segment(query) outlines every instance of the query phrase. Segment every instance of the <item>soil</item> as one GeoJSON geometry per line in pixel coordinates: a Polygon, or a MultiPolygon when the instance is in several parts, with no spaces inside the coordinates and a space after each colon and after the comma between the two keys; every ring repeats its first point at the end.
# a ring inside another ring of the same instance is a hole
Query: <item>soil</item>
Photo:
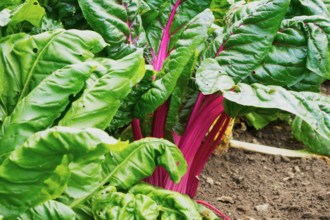
{"type": "MultiPolygon", "coordinates": [[[[211,156],[204,168],[201,174],[200,182],[195,199],[202,200],[207,202],[215,207],[232,220],[280,220],[315,219],[330,220],[330,166],[323,160],[315,158],[309,159],[302,158],[296,159],[291,159],[277,155],[276,156],[250,152],[239,149],[229,148],[228,152],[222,157],[211,156]]],[[[294,138],[291,133],[291,127],[287,121],[278,120],[257,131],[253,127],[249,127],[243,120],[235,125],[233,132],[233,138],[237,140],[259,144],[297,150],[305,148],[305,146],[294,138]]],[[[322,93],[330,95],[330,82],[326,81],[322,86],[322,93]]]]}

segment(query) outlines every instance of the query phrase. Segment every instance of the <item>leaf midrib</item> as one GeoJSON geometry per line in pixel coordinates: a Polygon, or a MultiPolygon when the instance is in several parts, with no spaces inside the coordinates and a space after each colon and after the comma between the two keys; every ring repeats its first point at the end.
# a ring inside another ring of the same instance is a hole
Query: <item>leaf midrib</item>
{"type": "MultiPolygon", "coordinates": [[[[62,31],[58,32],[60,33],[53,35],[55,36],[52,36],[51,40],[47,43],[38,55],[32,67],[33,68],[31,68],[26,81],[24,86],[21,92],[21,94],[18,100],[19,103],[22,99],[28,84],[29,84],[30,79],[32,75],[33,71],[35,68],[40,58],[41,54],[43,54],[43,52],[44,52],[47,47],[48,49],[49,44],[51,44],[56,37],[62,33],[64,32],[62,31]]],[[[33,36],[32,39],[34,40],[33,36]]]]}

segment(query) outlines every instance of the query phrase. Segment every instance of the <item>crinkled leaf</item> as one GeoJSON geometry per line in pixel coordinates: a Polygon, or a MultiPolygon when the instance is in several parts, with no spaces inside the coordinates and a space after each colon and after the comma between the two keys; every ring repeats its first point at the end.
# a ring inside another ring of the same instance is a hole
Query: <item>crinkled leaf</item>
{"type": "Polygon", "coordinates": [[[151,86],[152,81],[152,77],[156,75],[155,71],[147,69],[143,78],[138,84],[132,87],[132,90],[124,99],[120,100],[120,107],[116,113],[110,124],[108,128],[110,132],[114,132],[118,130],[118,128],[120,128],[128,124],[134,119],[133,114],[134,107],[137,101],[140,99],[141,95],[145,93],[151,86]]]}
{"type": "Polygon", "coordinates": [[[30,34],[34,35],[42,33],[48,31],[52,31],[58,29],[63,29],[63,26],[61,22],[51,17],[47,17],[49,16],[46,14],[45,15],[42,19],[41,23],[41,27],[33,27],[30,33],[30,34]]]}
{"type": "Polygon", "coordinates": [[[26,140],[37,132],[44,130],[52,126],[56,118],[59,117],[69,103],[69,96],[75,95],[84,87],[85,81],[89,76],[98,63],[94,62],[87,62],[67,66],[61,69],[56,71],[45,79],[25,97],[20,101],[19,101],[11,115],[6,118],[1,132],[4,133],[3,139],[0,143],[0,157],[20,147],[26,140]]]}
{"type": "Polygon", "coordinates": [[[171,95],[169,103],[169,108],[166,120],[166,126],[168,129],[174,127],[178,121],[179,117],[179,112],[182,106],[182,100],[187,86],[191,78],[196,66],[196,62],[198,57],[198,51],[196,50],[184,68],[180,76],[177,81],[176,85],[171,95]]]}
{"type": "Polygon", "coordinates": [[[159,187],[155,187],[144,182],[140,182],[131,188],[130,188],[128,192],[134,195],[142,194],[150,198],[156,202],[161,212],[162,210],[161,219],[171,220],[169,219],[186,220],[200,220],[202,219],[197,209],[193,200],[191,200],[189,196],[172,191],[163,189],[159,187]]]}
{"type": "Polygon", "coordinates": [[[142,58],[143,52],[141,48],[135,52],[117,61],[104,58],[94,59],[107,68],[107,73],[100,78],[91,86],[85,90],[81,97],[73,103],[71,108],[59,123],[59,125],[80,128],[95,127],[104,130],[110,123],[120,106],[120,100],[126,97],[130,92],[133,86],[134,86],[143,78],[145,71],[144,59],[142,58]]]}
{"type": "Polygon", "coordinates": [[[291,2],[287,12],[286,17],[296,16],[303,15],[308,15],[306,16],[313,15],[319,15],[327,17],[329,17],[330,15],[329,11],[327,10],[326,1],[320,0],[311,0],[307,1],[303,0],[291,0],[291,2]]]}
{"type": "Polygon", "coordinates": [[[79,3],[85,18],[93,29],[104,37],[105,41],[111,45],[108,50],[110,58],[119,59],[137,50],[130,43],[134,44],[139,37],[142,30],[141,16],[139,15],[140,1],[136,0],[113,0],[109,1],[103,0],[79,0],[79,3]]]}
{"type": "MultiPolygon", "coordinates": [[[[320,134],[311,126],[305,121],[301,117],[296,117],[293,122],[292,127],[292,131],[295,137],[300,141],[306,145],[310,151],[324,155],[330,156],[330,138],[320,134]]],[[[305,92],[306,93],[301,93],[306,99],[315,102],[319,107],[321,111],[319,113],[322,118],[322,123],[329,125],[330,123],[330,98],[320,94],[305,92]]]]}
{"type": "Polygon", "coordinates": [[[270,122],[275,121],[278,117],[278,115],[277,114],[269,116],[261,115],[255,112],[252,112],[244,116],[246,117],[248,121],[247,120],[248,125],[252,126],[257,130],[258,130],[264,127],[270,123],[270,122]]]}
{"type": "Polygon", "coordinates": [[[225,16],[231,8],[232,5],[237,2],[241,2],[239,3],[244,5],[245,1],[237,0],[212,0],[210,6],[210,8],[213,13],[215,17],[215,19],[214,23],[220,26],[224,26],[226,22],[225,21],[225,16]]]}
{"type": "Polygon", "coordinates": [[[325,17],[317,16],[299,16],[292,19],[282,21],[281,29],[286,28],[290,28],[297,27],[300,31],[304,31],[307,39],[307,68],[311,71],[319,75],[328,79],[330,78],[330,72],[328,71],[330,67],[330,48],[329,44],[330,36],[330,19],[325,17]]]}
{"type": "Polygon", "coordinates": [[[195,82],[194,80],[191,80],[188,85],[188,87],[187,87],[182,101],[182,105],[178,115],[179,116],[178,121],[174,127],[173,128],[173,129],[177,135],[182,136],[185,130],[187,124],[189,120],[194,107],[199,93],[199,91],[196,87],[195,82]]]}
{"type": "Polygon", "coordinates": [[[125,149],[119,152],[114,151],[107,155],[105,161],[102,166],[101,180],[105,183],[109,182],[109,186],[114,186],[120,189],[127,189],[140,180],[152,175],[156,167],[161,166],[165,168],[169,173],[170,177],[173,182],[178,183],[180,179],[185,173],[187,168],[187,164],[180,150],[173,144],[167,140],[152,138],[146,138],[132,143],[125,149]],[[127,173],[132,173],[135,175],[127,175],[127,173]]]}
{"type": "Polygon", "coordinates": [[[289,0],[265,0],[258,2],[253,2],[245,5],[237,10],[229,21],[224,30],[224,34],[218,37],[210,47],[205,56],[211,58],[215,58],[219,64],[233,79],[236,83],[242,80],[250,74],[251,74],[254,69],[264,58],[272,44],[275,35],[279,28],[287,8],[289,4],[289,0]]]}
{"type": "Polygon", "coordinates": [[[32,36],[18,37],[16,36],[25,36],[21,34],[7,37],[1,39],[0,74],[0,97],[6,109],[6,115],[10,115],[19,100],[21,100],[45,78],[55,71],[69,64],[79,63],[93,57],[93,53],[97,53],[105,47],[105,43],[100,35],[92,31],[64,30],[56,30],[32,36]],[[19,38],[17,42],[13,40],[19,38]]]}
{"type": "Polygon", "coordinates": [[[11,153],[9,157],[0,165],[0,198],[0,212],[5,216],[9,218],[20,215],[28,209],[60,196],[68,184],[70,177],[70,166],[71,162],[77,163],[93,158],[98,162],[100,158],[104,157],[103,155],[111,150],[121,150],[123,144],[116,145],[118,141],[110,137],[104,132],[98,129],[90,128],[84,130],[62,127],[56,127],[37,133],[31,137],[20,147],[11,153]]]}
{"type": "Polygon", "coordinates": [[[19,220],[32,220],[30,219],[37,220],[75,220],[76,218],[76,214],[67,206],[61,203],[51,200],[49,201],[36,207],[29,209],[23,214],[16,219],[19,220]]]}
{"type": "Polygon", "coordinates": [[[40,6],[39,2],[34,0],[25,0],[24,2],[18,5],[15,4],[6,8],[1,11],[0,12],[0,27],[2,26],[11,25],[15,25],[19,23],[19,22],[26,21],[30,22],[33,26],[39,27],[41,24],[42,17],[44,16],[45,12],[44,8],[40,6]]]}
{"type": "Polygon", "coordinates": [[[111,186],[101,191],[100,191],[92,203],[93,213],[96,220],[108,220],[115,219],[120,220],[129,219],[152,220],[156,219],[159,213],[157,203],[148,196],[139,194],[135,195],[130,193],[127,194],[119,192],[116,192],[116,187],[111,186]]]}
{"type": "Polygon", "coordinates": [[[204,94],[212,94],[220,90],[226,89],[230,89],[233,85],[235,85],[234,81],[229,77],[225,71],[218,63],[215,59],[211,59],[209,58],[205,60],[203,60],[196,73],[196,82],[199,90],[204,94]]]}
{"type": "Polygon", "coordinates": [[[189,22],[182,30],[181,34],[181,39],[177,41],[175,45],[175,49],[170,53],[169,57],[165,60],[164,67],[161,71],[165,74],[163,77],[155,81],[152,88],[147,91],[141,98],[137,103],[134,108],[134,117],[141,119],[146,115],[151,112],[155,110],[162,104],[166,101],[174,89],[177,81],[198,45],[200,44],[213,20],[213,16],[211,12],[207,9],[198,15],[189,22]]]}
{"type": "MultiPolygon", "coordinates": [[[[196,16],[203,11],[209,6],[210,2],[205,0],[188,0],[184,1],[180,0],[170,0],[163,3],[159,9],[158,7],[159,12],[158,17],[153,18],[152,22],[146,30],[147,39],[152,51],[153,51],[155,57],[154,59],[154,63],[162,63],[165,59],[167,54],[173,49],[177,50],[179,48],[175,45],[179,39],[187,39],[187,32],[186,30],[192,31],[193,33],[197,32],[193,30],[195,25],[191,26],[195,21],[192,22],[192,19],[196,20],[196,16]],[[186,34],[183,34],[184,31],[186,34]]],[[[213,16],[207,15],[204,14],[211,23],[213,22],[213,16]]],[[[203,37],[204,30],[197,33],[203,37]]],[[[154,66],[155,70],[158,71],[159,69],[154,66]]],[[[189,36],[190,39],[193,36],[189,36]]],[[[208,27],[205,22],[206,27],[208,27]]],[[[163,1],[159,1],[160,3],[163,1]]],[[[192,48],[193,50],[196,48],[192,48]]]]}

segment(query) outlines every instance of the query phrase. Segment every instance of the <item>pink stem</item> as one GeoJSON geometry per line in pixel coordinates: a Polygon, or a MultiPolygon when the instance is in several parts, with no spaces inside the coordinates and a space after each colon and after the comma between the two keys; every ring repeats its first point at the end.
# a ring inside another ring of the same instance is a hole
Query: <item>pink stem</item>
{"type": "Polygon", "coordinates": [[[231,220],[223,214],[221,212],[211,205],[203,201],[197,200],[195,200],[196,202],[205,206],[206,206],[214,211],[226,220],[231,220]]]}
{"type": "Polygon", "coordinates": [[[174,16],[176,12],[176,9],[179,7],[180,3],[181,0],[178,0],[173,8],[171,13],[166,27],[163,34],[160,46],[156,59],[155,59],[153,64],[154,68],[157,72],[162,68],[164,60],[166,59],[167,53],[167,49],[168,43],[170,38],[169,33],[174,16]]]}
{"type": "Polygon", "coordinates": [[[141,131],[140,122],[140,120],[134,118],[132,122],[131,123],[133,134],[134,140],[136,140],[134,141],[139,140],[143,138],[141,131]]]}
{"type": "Polygon", "coordinates": [[[180,136],[173,131],[172,132],[174,139],[176,147],[177,145],[178,147],[181,140],[181,137],[183,136],[180,136]]]}
{"type": "Polygon", "coordinates": [[[155,112],[154,117],[152,131],[152,137],[160,138],[164,138],[166,121],[166,117],[168,112],[168,100],[166,100],[155,112]]]}

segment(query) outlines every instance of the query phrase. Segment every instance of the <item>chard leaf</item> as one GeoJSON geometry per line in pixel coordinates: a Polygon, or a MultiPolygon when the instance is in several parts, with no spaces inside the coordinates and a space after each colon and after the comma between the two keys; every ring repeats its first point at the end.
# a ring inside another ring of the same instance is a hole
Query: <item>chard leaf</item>
{"type": "Polygon", "coordinates": [[[219,36],[210,47],[205,57],[215,58],[219,64],[233,79],[236,83],[241,81],[252,73],[252,72],[260,63],[264,58],[272,44],[274,37],[280,26],[281,22],[284,17],[287,8],[289,4],[289,0],[265,0],[258,2],[253,2],[245,5],[237,10],[227,24],[224,30],[224,34],[219,36]]]}
{"type": "MultiPolygon", "coordinates": [[[[19,22],[26,21],[30,22],[33,26],[40,27],[42,18],[44,16],[45,12],[44,8],[40,6],[39,2],[34,0],[25,0],[23,3],[18,1],[13,1],[17,4],[14,4],[0,11],[0,28],[1,26],[12,25],[17,25],[19,22]]],[[[6,5],[6,0],[4,3],[0,3],[2,5],[6,5]]]]}
{"type": "Polygon", "coordinates": [[[272,109],[276,112],[277,109],[291,113],[296,115],[306,122],[319,136],[327,140],[330,140],[330,116],[321,108],[328,108],[324,105],[325,101],[321,100],[319,94],[288,91],[283,88],[276,86],[264,86],[260,84],[255,84],[249,85],[241,83],[235,86],[235,91],[223,91],[223,96],[225,97],[224,104],[224,108],[226,112],[230,117],[234,117],[238,115],[244,115],[254,111],[258,112],[261,111],[273,113],[267,109],[272,109]]]}
{"type": "Polygon", "coordinates": [[[181,108],[178,114],[178,121],[174,127],[173,126],[173,131],[180,136],[182,136],[185,130],[187,124],[189,120],[194,107],[199,93],[199,91],[196,87],[195,82],[194,80],[190,80],[190,81],[187,88],[186,89],[182,102],[181,108]]]}
{"type": "MultiPolygon", "coordinates": [[[[209,5],[209,1],[203,0],[188,0],[184,1],[180,0],[168,0],[158,9],[159,13],[158,17],[153,19],[152,22],[146,31],[147,40],[155,58],[153,63],[155,63],[154,68],[157,72],[162,67],[161,63],[162,64],[166,58],[166,55],[175,48],[178,49],[175,45],[182,35],[185,30],[192,24],[191,20],[195,18],[198,14],[205,10],[209,5]]],[[[199,32],[200,35],[204,35],[204,32],[199,32]]],[[[183,39],[187,39],[184,36],[183,39]]],[[[208,18],[213,21],[213,17],[212,19],[208,18]]]]}
{"type": "Polygon", "coordinates": [[[203,61],[202,62],[198,69],[196,73],[196,82],[198,86],[198,89],[204,94],[212,94],[220,90],[226,89],[230,89],[231,87],[235,85],[234,81],[229,77],[225,71],[218,63],[215,59],[210,59],[210,58],[203,61]]]}
{"type": "Polygon", "coordinates": [[[18,101],[22,100],[28,94],[43,80],[53,72],[67,65],[83,62],[94,56],[93,54],[102,50],[106,45],[101,36],[96,33],[91,31],[65,30],[56,30],[32,36],[27,36],[22,34],[6,37],[0,40],[1,45],[0,50],[1,54],[0,59],[0,98],[6,109],[6,116],[10,115],[14,109],[18,101]],[[16,43],[15,39],[19,40],[16,43]]]}
{"type": "Polygon", "coordinates": [[[143,94],[150,88],[153,81],[152,82],[152,77],[156,75],[155,71],[147,69],[143,78],[137,85],[132,87],[132,91],[123,99],[120,102],[120,107],[116,113],[113,119],[108,127],[109,131],[113,133],[117,131],[119,127],[120,128],[128,124],[134,119],[133,114],[134,107],[136,103],[140,98],[142,94],[143,94]]]}
{"type": "Polygon", "coordinates": [[[61,114],[69,103],[69,96],[76,95],[84,86],[85,82],[98,63],[94,62],[87,62],[66,66],[61,69],[56,71],[45,79],[25,97],[20,101],[19,101],[11,115],[5,118],[3,128],[2,126],[3,137],[0,143],[0,157],[5,155],[21,146],[26,140],[37,132],[44,130],[52,126],[54,122],[61,114]]]}
{"type": "Polygon", "coordinates": [[[180,76],[177,81],[176,85],[171,95],[169,103],[169,108],[166,120],[166,126],[168,129],[174,127],[178,121],[179,117],[179,112],[182,106],[182,100],[187,86],[191,78],[196,66],[196,62],[198,57],[198,52],[197,49],[184,68],[180,76]]]}
{"type": "Polygon", "coordinates": [[[128,192],[134,195],[138,195],[140,194],[145,195],[155,201],[162,212],[161,219],[167,219],[165,220],[176,219],[187,219],[200,220],[202,219],[193,200],[191,200],[189,196],[172,191],[163,189],[159,187],[155,187],[144,182],[140,182],[131,188],[130,188],[128,192]]]}
{"type": "Polygon", "coordinates": [[[257,130],[258,130],[264,127],[270,123],[270,122],[274,121],[278,118],[278,114],[267,116],[269,115],[262,115],[255,112],[252,112],[244,116],[249,120],[247,121],[248,125],[252,126],[257,130]]]}
{"type": "Polygon", "coordinates": [[[329,12],[327,9],[326,5],[326,1],[320,0],[311,0],[307,1],[301,0],[291,0],[291,2],[287,12],[286,17],[296,16],[303,15],[308,15],[306,16],[313,15],[318,15],[328,17],[330,16],[329,12]]]}
{"type": "Polygon", "coordinates": [[[167,140],[152,138],[146,138],[132,143],[125,149],[121,151],[114,151],[107,155],[102,167],[101,179],[104,184],[108,182],[110,186],[114,186],[119,189],[129,189],[134,184],[140,180],[152,175],[156,167],[161,166],[165,168],[169,173],[170,177],[173,182],[178,183],[183,175],[186,173],[187,168],[187,164],[180,150],[173,144],[167,140]],[[134,175],[127,175],[128,171],[130,173],[134,173],[134,175]]]}
{"type": "Polygon", "coordinates": [[[282,23],[281,28],[290,28],[295,27],[299,29],[300,31],[304,31],[307,39],[307,68],[311,71],[325,78],[330,79],[330,71],[328,71],[330,67],[330,47],[329,43],[330,37],[330,19],[325,17],[317,16],[298,16],[288,20],[284,20],[282,23]]]}
{"type": "Polygon", "coordinates": [[[321,90],[321,85],[325,80],[325,78],[318,75],[316,73],[310,72],[307,76],[297,83],[289,87],[289,90],[298,91],[298,92],[301,91],[320,92],[321,90]]]}
{"type": "Polygon", "coordinates": [[[75,220],[76,218],[76,214],[67,206],[61,203],[51,200],[49,201],[36,207],[29,209],[23,214],[16,219],[19,220],[32,220],[30,219],[37,220],[75,220]]]}
{"type": "Polygon", "coordinates": [[[106,42],[112,46],[108,50],[110,58],[119,59],[137,50],[130,44],[134,44],[139,37],[142,30],[141,18],[139,14],[140,2],[139,0],[112,0],[108,1],[104,0],[79,0],[79,3],[82,9],[83,14],[91,27],[97,32],[102,35],[106,42]]]}
{"type": "MultiPolygon", "coordinates": [[[[296,117],[293,122],[292,127],[292,131],[295,137],[300,141],[306,145],[310,151],[324,155],[330,155],[330,138],[322,135],[318,132],[316,130],[300,117],[296,117]]],[[[300,93],[308,100],[315,102],[319,106],[320,110],[321,110],[319,114],[323,117],[323,123],[330,125],[330,98],[319,94],[307,92],[300,93]]]]}
{"type": "Polygon", "coordinates": [[[95,83],[85,90],[81,97],[73,103],[66,115],[60,120],[59,125],[80,128],[95,127],[104,130],[110,123],[120,106],[120,100],[126,97],[130,92],[133,86],[134,86],[143,78],[145,71],[145,67],[142,48],[135,52],[117,61],[104,58],[97,58],[95,60],[102,64],[107,70],[106,74],[95,81],[95,83]]]}
{"type": "Polygon", "coordinates": [[[128,193],[128,194],[117,192],[115,187],[110,186],[105,189],[100,191],[92,203],[93,213],[96,220],[106,220],[115,219],[119,220],[130,219],[153,220],[157,218],[159,212],[158,210],[157,203],[146,195],[138,194],[136,195],[128,193]]]}
{"type": "Polygon", "coordinates": [[[265,85],[291,86],[297,83],[307,76],[311,74],[311,71],[307,69],[306,65],[307,51],[307,40],[305,34],[293,28],[284,29],[277,33],[268,53],[264,59],[253,71],[244,81],[249,84],[256,83],[256,82],[265,85]]]}
{"type": "MultiPolygon", "coordinates": [[[[224,19],[228,11],[238,9],[237,7],[239,7],[245,4],[245,1],[239,0],[212,0],[211,5],[210,3],[210,8],[213,13],[215,17],[215,19],[214,23],[222,27],[223,25],[224,27],[226,23],[226,19],[224,19]],[[235,2],[236,3],[239,2],[239,4],[238,6],[237,4],[235,8],[235,2]]],[[[250,2],[254,1],[252,0],[253,1],[248,1],[250,2]]]]}
{"type": "Polygon", "coordinates": [[[200,44],[213,20],[213,16],[211,12],[207,9],[198,15],[186,24],[181,33],[181,39],[177,41],[175,45],[175,49],[171,52],[169,56],[165,61],[163,69],[160,71],[165,75],[161,78],[155,81],[152,88],[142,95],[140,100],[137,103],[134,108],[134,117],[140,119],[144,118],[147,114],[155,110],[168,99],[175,87],[177,81],[198,45],[200,44]]]}
{"type": "Polygon", "coordinates": [[[2,199],[0,201],[0,212],[9,219],[17,216],[23,213],[28,209],[36,206],[52,199],[60,197],[69,182],[70,176],[70,163],[77,163],[94,158],[94,162],[99,162],[103,155],[111,150],[122,150],[123,144],[117,144],[118,141],[110,137],[104,132],[98,129],[90,128],[84,130],[62,127],[55,127],[38,133],[31,137],[20,147],[11,153],[9,157],[4,160],[0,166],[0,195],[2,199]]]}

